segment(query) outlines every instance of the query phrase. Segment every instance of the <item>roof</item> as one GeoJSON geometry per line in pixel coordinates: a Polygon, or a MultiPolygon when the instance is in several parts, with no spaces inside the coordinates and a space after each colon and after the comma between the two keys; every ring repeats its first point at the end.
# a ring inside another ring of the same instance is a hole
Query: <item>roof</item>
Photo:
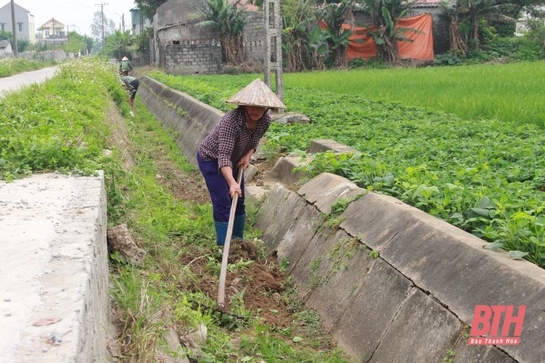
{"type": "MultiPolygon", "coordinates": [[[[25,11],[29,13],[31,13],[30,11],[21,6],[16,3],[14,3],[16,7],[18,7],[25,11]]],[[[7,4],[1,7],[2,8],[7,7],[11,7],[11,2],[8,2],[7,4]]]]}
{"type": "Polygon", "coordinates": [[[40,27],[42,28],[46,28],[53,24],[54,22],[55,27],[65,27],[65,24],[59,21],[54,18],[52,18],[49,20],[40,27]]]}

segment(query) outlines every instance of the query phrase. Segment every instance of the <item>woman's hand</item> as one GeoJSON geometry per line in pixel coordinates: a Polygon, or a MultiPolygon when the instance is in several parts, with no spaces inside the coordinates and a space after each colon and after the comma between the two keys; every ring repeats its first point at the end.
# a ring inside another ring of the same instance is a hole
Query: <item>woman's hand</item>
{"type": "Polygon", "coordinates": [[[237,167],[243,170],[247,169],[249,167],[250,163],[251,157],[253,154],[253,149],[251,150],[243,156],[242,156],[237,165],[237,167]]]}
{"type": "Polygon", "coordinates": [[[242,192],[239,184],[235,182],[229,185],[229,193],[232,199],[235,195],[236,193],[238,195],[238,197],[242,197],[242,192]]]}
{"type": "Polygon", "coordinates": [[[236,193],[239,197],[242,197],[242,193],[240,185],[237,182],[234,178],[232,174],[233,172],[232,168],[229,166],[225,166],[220,169],[221,174],[223,175],[227,182],[229,187],[229,195],[230,195],[232,199],[236,193]]]}

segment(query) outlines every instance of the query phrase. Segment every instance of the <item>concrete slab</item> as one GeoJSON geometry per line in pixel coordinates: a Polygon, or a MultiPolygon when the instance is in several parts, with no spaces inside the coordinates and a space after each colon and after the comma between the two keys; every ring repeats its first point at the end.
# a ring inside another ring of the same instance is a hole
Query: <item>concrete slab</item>
{"type": "MultiPolygon", "coordinates": [[[[317,227],[321,224],[316,222],[322,218],[320,213],[313,207],[303,202],[301,202],[299,207],[293,210],[300,210],[300,213],[289,215],[290,214],[281,215],[284,217],[276,219],[281,223],[286,221],[286,219],[294,220],[287,223],[292,226],[284,236],[280,240],[277,249],[277,255],[279,259],[287,259],[290,263],[286,271],[289,273],[294,269],[303,253],[311,240],[316,233],[317,227]]],[[[294,199],[301,201],[301,199],[294,196],[294,199]]]]}
{"type": "Polygon", "coordinates": [[[339,230],[324,237],[320,231],[315,236],[301,257],[291,276],[299,291],[303,292],[302,297],[308,296],[306,300],[306,305],[320,313],[322,326],[326,332],[330,333],[333,327],[337,325],[353,300],[353,297],[375,260],[369,257],[368,252],[358,241],[347,235],[343,230],[339,230]]]}
{"type": "Polygon", "coordinates": [[[422,212],[417,209],[407,205],[392,197],[372,193],[368,193],[353,202],[348,206],[342,215],[343,221],[340,226],[351,235],[356,236],[367,246],[373,249],[380,250],[382,245],[395,238],[397,234],[411,226],[416,219],[412,215],[413,212],[422,212]]]}
{"type": "Polygon", "coordinates": [[[310,158],[308,157],[304,159],[298,156],[293,155],[289,155],[278,159],[274,167],[268,173],[263,176],[263,181],[268,183],[275,182],[279,182],[285,185],[292,185],[300,182],[304,178],[306,177],[306,173],[300,170],[294,171],[296,167],[304,166],[310,162],[310,158]]]}
{"type": "Polygon", "coordinates": [[[318,153],[328,151],[332,151],[336,153],[354,153],[357,151],[350,147],[340,143],[334,140],[326,139],[316,139],[312,140],[307,151],[309,153],[318,153]]]}
{"type": "Polygon", "coordinates": [[[52,363],[67,362],[104,362],[108,360],[106,345],[109,314],[108,265],[106,238],[106,200],[103,176],[93,177],[70,177],[54,174],[38,174],[9,183],[0,182],[0,277],[0,357],[2,362],[52,363]]]}
{"type": "Polygon", "coordinates": [[[341,200],[354,200],[362,196],[368,192],[364,189],[360,188],[354,183],[347,180],[347,179],[331,173],[322,173],[306,183],[298,190],[298,194],[304,197],[308,202],[313,204],[323,213],[330,214],[332,205],[341,200]]]}
{"type": "Polygon", "coordinates": [[[463,326],[457,318],[452,313],[442,306],[434,299],[427,295],[417,288],[413,288],[408,298],[402,305],[395,318],[382,338],[379,346],[370,359],[365,361],[376,363],[397,362],[411,363],[434,362],[442,362],[444,358],[448,357],[448,351],[462,332],[463,326]]]}
{"type": "Polygon", "coordinates": [[[262,240],[264,241],[265,247],[268,253],[276,253],[282,240],[292,238],[292,230],[299,215],[305,207],[306,203],[299,198],[296,193],[292,192],[285,188],[280,184],[275,184],[263,204],[266,204],[269,212],[264,213],[260,213],[256,223],[256,227],[263,231],[262,240]]]}
{"type": "Polygon", "coordinates": [[[141,79],[141,85],[139,92],[143,101],[151,112],[161,123],[166,128],[174,131],[178,134],[177,143],[182,152],[193,165],[197,165],[196,154],[199,144],[213,128],[224,114],[212,107],[199,101],[184,93],[169,88],[157,81],[146,76],[141,79]]]}
{"type": "MultiPolygon", "coordinates": [[[[369,271],[363,279],[356,281],[352,281],[354,288],[353,298],[348,303],[341,318],[335,325],[332,331],[332,337],[350,356],[364,363],[370,359],[386,331],[387,331],[399,310],[402,303],[406,300],[412,285],[410,281],[402,276],[387,264],[377,258],[372,264],[369,271]]],[[[405,362],[405,360],[383,360],[383,362],[405,362]]],[[[397,341],[397,336],[391,343],[397,341]]],[[[386,339],[385,344],[390,341],[386,339]]]]}

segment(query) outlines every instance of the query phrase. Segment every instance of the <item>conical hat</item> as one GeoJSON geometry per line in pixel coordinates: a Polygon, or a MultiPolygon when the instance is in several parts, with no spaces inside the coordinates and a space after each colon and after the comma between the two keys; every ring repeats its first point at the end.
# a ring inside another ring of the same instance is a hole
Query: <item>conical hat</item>
{"type": "Polygon", "coordinates": [[[226,101],[228,103],[236,104],[246,106],[257,106],[271,108],[280,108],[285,109],[286,107],[283,103],[261,79],[255,79],[243,89],[226,101]]]}
{"type": "Polygon", "coordinates": [[[129,60],[126,56],[122,58],[122,61],[126,61],[129,60]]]}

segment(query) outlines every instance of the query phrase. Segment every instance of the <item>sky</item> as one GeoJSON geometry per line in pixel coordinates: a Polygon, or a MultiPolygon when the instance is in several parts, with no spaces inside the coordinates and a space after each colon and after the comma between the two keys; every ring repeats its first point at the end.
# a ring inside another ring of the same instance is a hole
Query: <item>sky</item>
{"type": "MultiPolygon", "coordinates": [[[[54,18],[67,26],[68,31],[75,31],[83,35],[87,35],[91,36],[91,25],[93,21],[93,14],[97,11],[102,10],[100,4],[104,4],[103,9],[106,18],[116,22],[116,29],[120,29],[123,13],[124,15],[125,30],[131,30],[131,18],[130,9],[137,7],[133,0],[14,0],[15,3],[29,11],[34,16],[36,28],[37,29],[52,18],[54,18]]],[[[10,0],[0,0],[0,7],[12,1],[10,0]]]]}

